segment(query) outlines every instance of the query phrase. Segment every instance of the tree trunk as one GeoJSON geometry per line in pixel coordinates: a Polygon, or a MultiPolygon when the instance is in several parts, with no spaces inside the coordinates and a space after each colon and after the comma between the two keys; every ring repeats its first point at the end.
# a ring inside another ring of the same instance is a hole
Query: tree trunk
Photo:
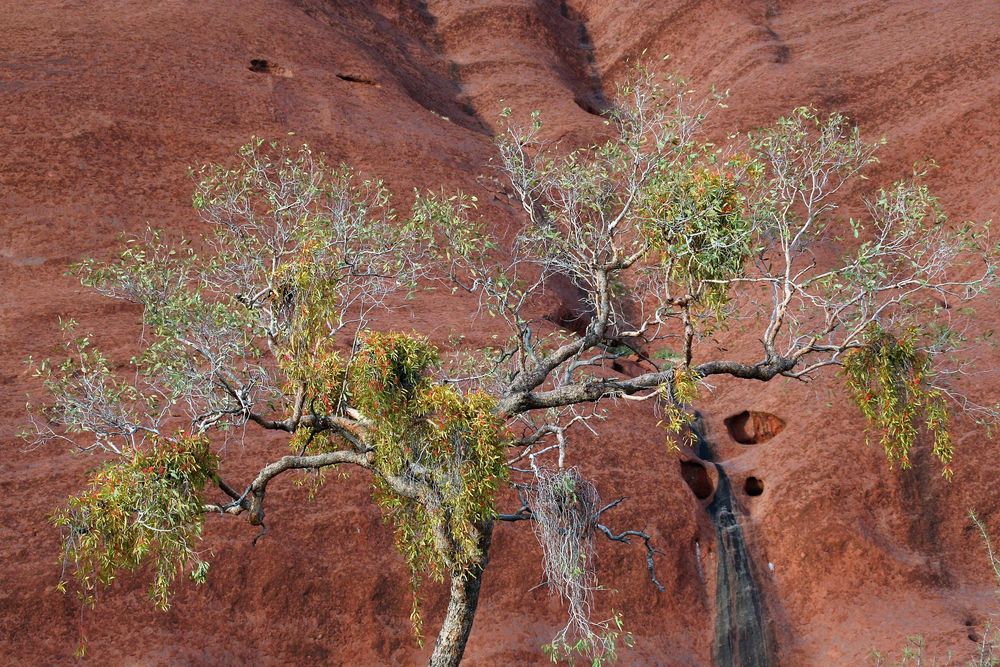
{"type": "Polygon", "coordinates": [[[450,597],[446,615],[429,662],[429,667],[456,667],[460,664],[473,624],[478,604],[483,574],[488,562],[493,528],[493,522],[477,526],[480,534],[479,545],[481,556],[480,562],[463,575],[452,575],[450,597]]]}

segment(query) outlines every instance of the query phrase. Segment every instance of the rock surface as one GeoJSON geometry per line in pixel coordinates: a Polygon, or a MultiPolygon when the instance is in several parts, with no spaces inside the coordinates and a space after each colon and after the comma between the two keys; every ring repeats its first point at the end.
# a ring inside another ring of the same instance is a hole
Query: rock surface
{"type": "MultiPolygon", "coordinates": [[[[490,134],[501,106],[542,110],[548,138],[568,146],[591,141],[603,131],[599,111],[632,60],[670,53],[672,61],[656,65],[732,91],[729,110],[716,117],[720,129],[751,129],[802,103],[847,113],[871,136],[885,135],[890,142],[874,175],[887,180],[905,173],[915,160],[938,160],[930,181],[954,220],[997,218],[1000,207],[1000,6],[993,0],[666,2],[571,0],[564,2],[250,0],[242,3],[126,0],[97,3],[40,0],[5,4],[0,22],[0,300],[0,438],[2,442],[0,532],[0,663],[68,664],[81,631],[90,639],[89,663],[104,665],[416,664],[428,655],[410,637],[405,571],[361,475],[330,479],[314,503],[285,479],[270,498],[269,535],[252,547],[253,529],[242,522],[209,517],[206,546],[215,556],[206,587],[181,586],[170,612],[156,612],[146,599],[144,578],[125,576],[101,595],[96,610],[81,614],[74,598],[57,593],[59,536],[45,518],[78,488],[93,460],[54,450],[27,452],[15,435],[24,422],[24,402],[41,398],[22,361],[48,355],[59,340],[57,317],[74,317],[123,362],[135,347],[137,311],[87,294],[65,271],[74,260],[111,256],[121,234],[138,234],[149,224],[189,238],[202,231],[191,208],[188,167],[227,159],[253,134],[276,139],[290,133],[406,194],[412,187],[462,189],[478,195],[483,216],[503,235],[519,220],[492,171],[490,134]]],[[[762,482],[762,494],[737,499],[781,665],[863,665],[871,649],[894,650],[911,634],[923,633],[934,656],[971,654],[974,636],[998,608],[978,537],[964,516],[974,506],[1000,540],[1000,497],[994,484],[998,446],[969,424],[959,424],[955,482],[945,483],[932,461],[920,458],[908,473],[890,470],[880,452],[865,446],[862,422],[833,384],[722,382],[700,408],[736,497],[750,475],[762,482]],[[746,410],[775,415],[785,427],[752,447],[732,440],[722,418],[746,410]]],[[[599,439],[579,443],[578,456],[605,498],[631,497],[610,523],[646,530],[656,539],[662,595],[649,584],[640,547],[600,544],[600,609],[622,611],[638,647],[623,656],[625,664],[709,665],[714,613],[714,528],[651,416],[642,405],[603,425],[599,439]]],[[[500,525],[466,664],[542,664],[539,648],[561,624],[560,606],[539,587],[540,559],[528,526],[500,525]]],[[[485,343],[489,331],[467,326],[473,303],[433,292],[396,317],[392,327],[418,330],[443,343],[459,332],[472,344],[485,343]]],[[[284,444],[255,437],[231,455],[226,474],[244,478],[284,444]]],[[[998,376],[987,373],[971,389],[976,399],[997,401],[998,376]]],[[[443,611],[443,589],[429,592],[427,634],[443,611]]],[[[976,310],[982,327],[996,327],[1000,309],[984,300],[976,310]]],[[[754,358],[754,337],[748,332],[726,346],[754,358]]],[[[984,347],[977,361],[996,368],[997,350],[984,347]]]]}

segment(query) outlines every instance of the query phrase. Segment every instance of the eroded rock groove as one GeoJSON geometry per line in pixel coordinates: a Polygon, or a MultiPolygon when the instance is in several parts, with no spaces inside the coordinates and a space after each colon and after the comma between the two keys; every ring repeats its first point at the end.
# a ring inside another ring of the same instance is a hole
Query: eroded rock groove
{"type": "Polygon", "coordinates": [[[714,498],[707,508],[716,529],[717,557],[716,597],[716,617],[713,644],[713,663],[715,667],[767,667],[775,664],[771,644],[764,621],[764,607],[761,593],[757,585],[752,561],[739,519],[740,512],[738,503],[734,497],[729,479],[722,467],[715,463],[711,445],[705,436],[700,415],[692,426],[692,431],[696,437],[698,457],[716,465],[718,476],[714,498]]]}

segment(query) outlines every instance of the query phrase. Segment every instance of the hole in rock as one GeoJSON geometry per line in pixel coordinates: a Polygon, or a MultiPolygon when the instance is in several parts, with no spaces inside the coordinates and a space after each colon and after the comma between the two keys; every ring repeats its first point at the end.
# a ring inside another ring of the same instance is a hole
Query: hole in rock
{"type": "Polygon", "coordinates": [[[687,484],[698,499],[705,499],[712,495],[714,490],[712,482],[708,472],[705,466],[695,461],[680,461],[682,477],[687,484]]]}
{"type": "Polygon", "coordinates": [[[754,497],[759,496],[763,493],[764,489],[763,481],[756,477],[751,476],[746,479],[744,486],[744,490],[747,495],[754,497]]]}
{"type": "Polygon", "coordinates": [[[970,632],[968,635],[968,639],[974,642],[978,643],[982,640],[981,639],[978,634],[974,632],[970,632]]]}
{"type": "Polygon", "coordinates": [[[604,115],[601,110],[597,108],[594,104],[587,100],[582,98],[578,98],[574,100],[578,107],[587,113],[596,116],[603,117],[604,115]]]}
{"type": "Polygon", "coordinates": [[[546,280],[545,289],[555,302],[551,312],[543,317],[549,321],[565,329],[584,335],[592,317],[592,309],[588,302],[586,292],[563,274],[554,274],[546,280]]]}
{"type": "Polygon", "coordinates": [[[351,74],[336,74],[337,78],[348,82],[369,85],[378,85],[375,81],[371,79],[357,75],[351,74]]]}
{"type": "Polygon", "coordinates": [[[265,59],[251,59],[249,67],[250,71],[257,73],[266,73],[270,71],[271,66],[269,62],[265,59]]]}
{"type": "Polygon", "coordinates": [[[286,68],[265,59],[251,59],[248,69],[252,72],[266,74],[283,77],[290,77],[291,73],[286,68]]]}
{"type": "Polygon", "coordinates": [[[725,425],[732,439],[741,444],[758,444],[768,441],[783,430],[785,426],[785,421],[772,413],[747,410],[729,417],[724,420],[725,425]]]}

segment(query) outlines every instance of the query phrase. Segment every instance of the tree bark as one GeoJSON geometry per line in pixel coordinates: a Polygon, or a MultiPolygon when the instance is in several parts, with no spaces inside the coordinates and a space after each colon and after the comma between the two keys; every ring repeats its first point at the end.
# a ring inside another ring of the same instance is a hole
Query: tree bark
{"type": "Polygon", "coordinates": [[[478,604],[483,574],[488,562],[493,526],[492,521],[477,527],[480,534],[479,545],[481,560],[465,574],[452,574],[451,582],[450,598],[445,618],[435,644],[434,650],[429,662],[429,667],[457,667],[461,662],[468,639],[471,632],[478,604]]]}

